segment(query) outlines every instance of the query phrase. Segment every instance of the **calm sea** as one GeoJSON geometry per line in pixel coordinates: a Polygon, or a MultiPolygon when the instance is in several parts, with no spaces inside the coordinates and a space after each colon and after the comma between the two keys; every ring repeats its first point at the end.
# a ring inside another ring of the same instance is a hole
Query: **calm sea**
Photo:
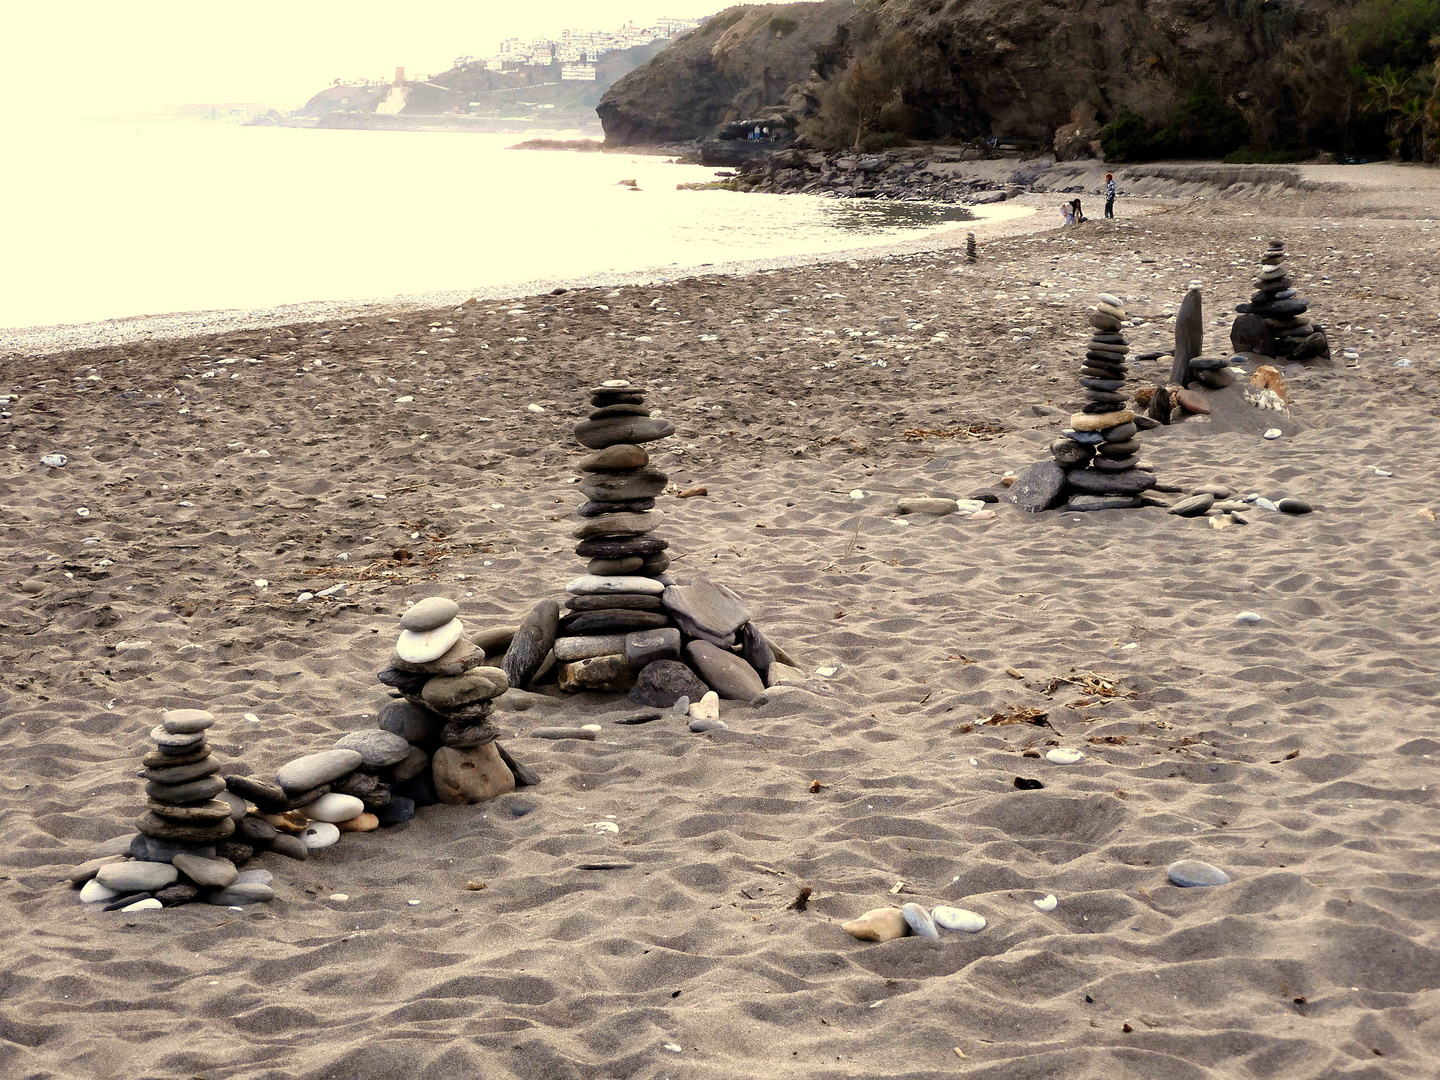
{"type": "Polygon", "coordinates": [[[678,183],[713,179],[715,171],[648,156],[505,150],[522,136],[445,133],[323,131],[157,122],[97,122],[59,127],[7,123],[0,133],[8,166],[0,174],[4,245],[0,257],[0,327],[24,327],[176,312],[258,308],[310,301],[345,301],[496,287],[614,271],[637,271],[862,247],[953,226],[954,213],[939,207],[676,190],[678,183]],[[638,192],[619,185],[635,179],[638,192]]]}

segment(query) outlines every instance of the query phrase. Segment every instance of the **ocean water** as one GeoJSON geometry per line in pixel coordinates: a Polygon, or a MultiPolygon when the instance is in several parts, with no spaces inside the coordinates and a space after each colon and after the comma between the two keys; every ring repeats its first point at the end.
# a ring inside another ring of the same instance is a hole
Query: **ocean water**
{"type": "Polygon", "coordinates": [[[450,133],[325,131],[164,122],[95,122],[65,126],[7,122],[0,134],[8,165],[0,174],[0,203],[5,209],[0,256],[0,327],[29,327],[166,313],[259,308],[312,301],[368,300],[738,260],[856,248],[956,226],[953,207],[675,190],[677,183],[712,180],[716,171],[651,156],[506,150],[523,136],[450,133]],[[634,179],[638,192],[619,184],[634,179]]]}

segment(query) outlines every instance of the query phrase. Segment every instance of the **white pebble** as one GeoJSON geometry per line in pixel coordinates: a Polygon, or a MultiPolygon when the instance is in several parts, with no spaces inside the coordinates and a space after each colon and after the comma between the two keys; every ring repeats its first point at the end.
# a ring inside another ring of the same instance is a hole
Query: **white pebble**
{"type": "Polygon", "coordinates": [[[543,406],[533,403],[526,406],[527,411],[534,413],[542,413],[545,411],[543,406]]]}
{"type": "Polygon", "coordinates": [[[720,716],[719,695],[714,691],[707,691],[699,701],[689,705],[687,713],[690,719],[705,720],[718,720],[720,716]]]}
{"type": "Polygon", "coordinates": [[[78,898],[84,903],[107,901],[115,898],[120,893],[103,885],[98,880],[92,879],[81,888],[78,898]]]}
{"type": "Polygon", "coordinates": [[[673,1043],[666,1043],[662,1045],[664,1049],[676,1053],[682,1053],[682,1047],[673,1043]]]}
{"type": "Polygon", "coordinates": [[[1394,472],[1376,467],[1372,470],[1376,476],[1383,477],[1392,477],[1394,472]]]}
{"type": "Polygon", "coordinates": [[[866,497],[866,493],[861,489],[854,489],[849,493],[851,498],[857,500],[861,500],[866,497]]]}
{"type": "Polygon", "coordinates": [[[340,840],[340,832],[336,826],[328,822],[316,821],[310,823],[299,835],[307,850],[318,850],[331,846],[340,840]]]}
{"type": "Polygon", "coordinates": [[[1240,613],[1235,616],[1235,621],[1240,624],[1249,625],[1254,625],[1262,622],[1262,616],[1257,613],[1250,611],[1246,611],[1240,613]]]}
{"type": "Polygon", "coordinates": [[[159,910],[164,906],[160,900],[151,897],[136,902],[120,909],[121,913],[150,910],[159,910]]]}
{"type": "Polygon", "coordinates": [[[1283,434],[1283,430],[1276,428],[1266,429],[1263,437],[1268,440],[1272,440],[1279,439],[1283,434]]]}
{"type": "Polygon", "coordinates": [[[970,910],[946,906],[938,906],[931,910],[931,915],[937,925],[945,929],[977,934],[987,926],[986,918],[970,910]]]}
{"type": "Polygon", "coordinates": [[[420,906],[421,901],[417,899],[411,899],[407,901],[407,906],[420,906]]]}
{"type": "Polygon", "coordinates": [[[342,902],[349,900],[349,895],[342,893],[329,894],[328,900],[342,902]]]}
{"type": "Polygon", "coordinates": [[[60,468],[67,465],[68,459],[66,455],[57,453],[44,455],[40,459],[41,463],[52,468],[60,468]]]}
{"type": "Polygon", "coordinates": [[[615,822],[609,821],[588,822],[586,827],[594,828],[598,831],[616,834],[620,831],[619,827],[615,822]]]}
{"type": "MultiPolygon", "coordinates": [[[[88,517],[91,512],[88,508],[80,507],[75,512],[78,517],[88,517]]],[[[121,909],[125,911],[129,909],[121,909]]]]}
{"type": "Polygon", "coordinates": [[[269,580],[261,578],[254,580],[254,587],[260,589],[266,589],[269,585],[269,580]]]}
{"type": "Polygon", "coordinates": [[[260,719],[256,714],[247,712],[243,714],[243,719],[248,722],[253,723],[259,723],[260,719]]]}
{"type": "Polygon", "coordinates": [[[1081,750],[1063,748],[1050,749],[1046,754],[1046,759],[1055,764],[1066,765],[1075,764],[1084,759],[1085,755],[1081,750]]]}
{"type": "Polygon", "coordinates": [[[1049,894],[1042,899],[1033,901],[1034,905],[1042,912],[1049,912],[1055,910],[1058,904],[1056,897],[1052,894],[1049,894]]]}

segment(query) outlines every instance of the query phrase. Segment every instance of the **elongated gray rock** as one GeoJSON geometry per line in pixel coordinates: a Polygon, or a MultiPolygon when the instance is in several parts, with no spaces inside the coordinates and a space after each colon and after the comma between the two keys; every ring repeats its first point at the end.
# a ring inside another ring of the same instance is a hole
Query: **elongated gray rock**
{"type": "Polygon", "coordinates": [[[663,491],[668,481],[668,474],[653,468],[610,473],[592,473],[585,476],[580,485],[580,489],[587,498],[597,502],[618,503],[653,497],[663,491]]]}
{"type": "Polygon", "coordinates": [[[1098,495],[1118,495],[1133,496],[1154,487],[1158,481],[1154,474],[1134,468],[1119,472],[1102,472],[1090,469],[1073,470],[1067,474],[1068,483],[1075,490],[1085,494],[1098,495]]]}
{"type": "Polygon", "coordinates": [[[334,749],[303,756],[284,765],[275,775],[275,783],[291,798],[299,794],[321,786],[341,777],[362,765],[363,758],[360,752],[352,749],[334,749]]]}
{"type": "Polygon", "coordinates": [[[761,676],[740,657],[705,641],[696,640],[689,643],[686,647],[687,656],[702,678],[722,699],[749,701],[763,693],[765,688],[761,676]]]}
{"type": "Polygon", "coordinates": [[[1175,346],[1169,383],[1181,386],[1188,385],[1192,377],[1190,361],[1200,355],[1203,347],[1203,318],[1201,294],[1198,289],[1190,289],[1182,301],[1175,328],[1175,346]]]}
{"type": "Polygon", "coordinates": [[[535,605],[516,632],[501,664],[510,686],[525,690],[539,671],[555,642],[559,621],[559,604],[552,600],[545,600],[535,605]]]}
{"type": "Polygon", "coordinates": [[[102,885],[120,894],[139,892],[153,892],[177,881],[180,872],[170,863],[150,862],[137,860],[108,864],[99,868],[94,878],[102,885]]]}
{"type": "Polygon", "coordinates": [[[410,744],[403,738],[395,733],[377,728],[349,733],[335,743],[336,749],[353,750],[361,755],[361,764],[371,768],[379,768],[395,764],[405,759],[410,751],[410,744]]]}
{"type": "Polygon", "coordinates": [[[603,577],[591,575],[585,575],[571,581],[566,587],[566,591],[578,595],[627,594],[661,596],[667,587],[653,578],[638,576],[625,576],[603,577]]]}
{"type": "Polygon", "coordinates": [[[674,426],[667,420],[636,416],[620,416],[578,423],[574,429],[575,438],[588,448],[599,450],[621,443],[640,444],[664,438],[674,433],[674,426]]]}
{"type": "Polygon", "coordinates": [[[571,532],[571,536],[579,541],[606,536],[627,536],[642,535],[651,531],[661,523],[664,517],[663,513],[653,511],[649,512],[624,512],[604,515],[594,518],[586,519],[571,532]]]}

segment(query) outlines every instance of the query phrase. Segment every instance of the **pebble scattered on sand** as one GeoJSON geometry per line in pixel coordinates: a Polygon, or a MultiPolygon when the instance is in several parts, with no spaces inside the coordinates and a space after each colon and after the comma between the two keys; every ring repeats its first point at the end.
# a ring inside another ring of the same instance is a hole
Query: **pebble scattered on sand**
{"type": "Polygon", "coordinates": [[[987,922],[984,917],[970,910],[947,906],[936,906],[930,913],[935,923],[942,928],[967,933],[977,933],[986,928],[987,922]]]}
{"type": "Polygon", "coordinates": [[[1049,912],[1055,910],[1058,904],[1057,898],[1053,894],[1049,894],[1041,899],[1033,901],[1034,905],[1042,912],[1049,912]]]}
{"type": "Polygon", "coordinates": [[[1226,872],[1211,864],[1202,861],[1186,859],[1174,862],[1167,869],[1167,877],[1176,886],[1185,888],[1218,886],[1230,883],[1232,879],[1226,872]]]}
{"type": "Polygon", "coordinates": [[[1086,755],[1081,751],[1075,749],[1059,748],[1053,748],[1046,753],[1046,759],[1052,763],[1063,765],[1075,764],[1084,759],[1086,755]]]}

